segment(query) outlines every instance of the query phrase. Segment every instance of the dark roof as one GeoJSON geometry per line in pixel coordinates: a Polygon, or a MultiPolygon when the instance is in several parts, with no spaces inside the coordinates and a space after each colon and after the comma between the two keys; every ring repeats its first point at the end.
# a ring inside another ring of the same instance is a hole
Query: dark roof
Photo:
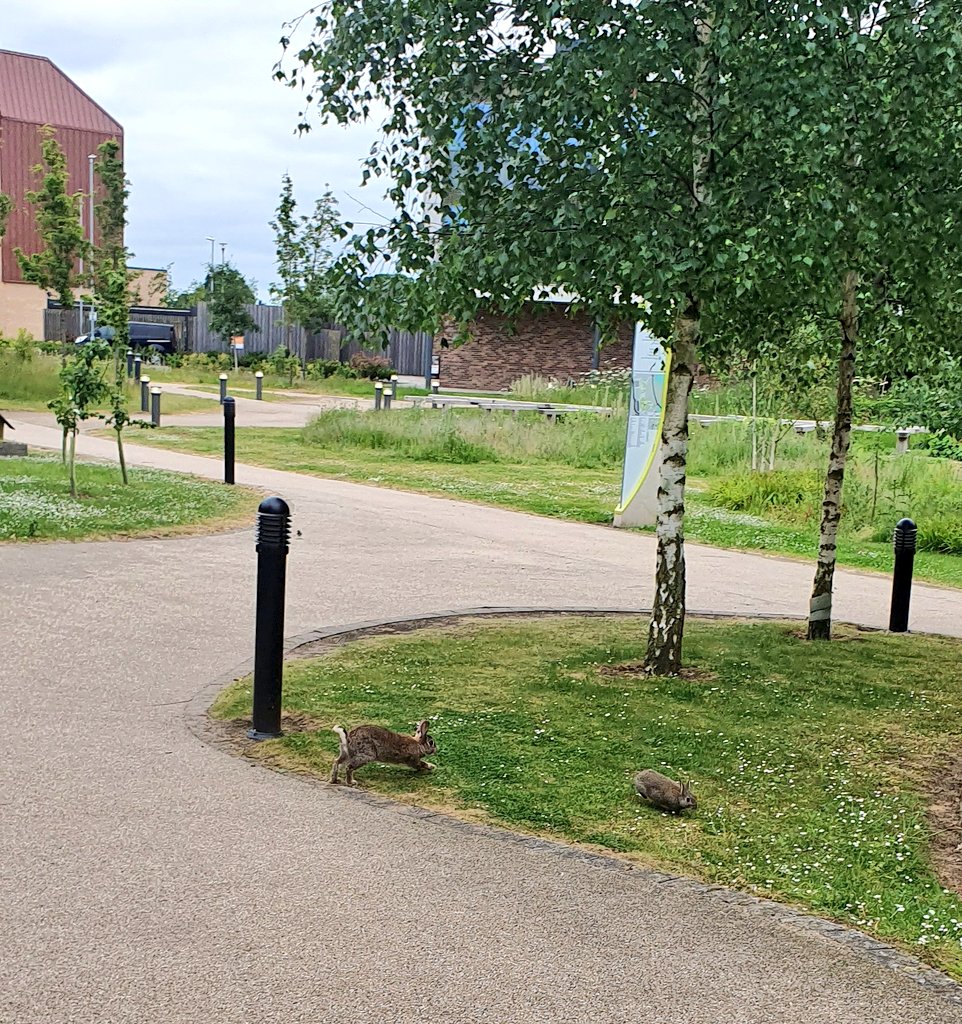
{"type": "Polygon", "coordinates": [[[46,57],[0,49],[0,118],[32,124],[71,128],[118,135],[122,133],[122,126],[116,121],[46,57]]]}

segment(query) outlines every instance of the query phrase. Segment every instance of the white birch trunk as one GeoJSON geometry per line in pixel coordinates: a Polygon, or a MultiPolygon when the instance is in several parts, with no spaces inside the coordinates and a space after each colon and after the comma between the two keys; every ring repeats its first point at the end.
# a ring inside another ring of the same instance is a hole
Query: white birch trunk
{"type": "Polygon", "coordinates": [[[673,345],[661,446],[662,458],[661,481],[658,493],[657,538],[657,558],[654,603],[649,629],[645,666],[649,673],[660,675],[676,674],[680,670],[685,616],[684,506],[688,441],[688,399],[694,375],[695,347],[699,323],[697,308],[692,308],[678,322],[673,345]]]}
{"type": "Polygon", "coordinates": [[[825,481],[820,531],[818,559],[811,600],[808,627],[808,639],[831,639],[833,579],[836,561],[838,527],[840,522],[844,475],[851,435],[852,407],[852,392],[855,370],[859,317],[857,292],[859,280],[857,272],[848,270],[843,276],[840,324],[841,336],[836,405],[831,451],[825,481]]]}
{"type": "MultiPolygon", "coordinates": [[[[685,611],[684,501],[687,466],[688,430],[688,403],[696,362],[696,347],[700,330],[701,306],[695,286],[688,293],[686,308],[680,311],[675,326],[662,437],[661,479],[658,494],[656,579],[652,615],[649,628],[645,667],[649,674],[676,675],[681,669],[685,611]]],[[[718,84],[718,66],[711,48],[714,23],[713,4],[703,0],[694,6],[694,28],[698,53],[692,84],[697,97],[691,105],[692,149],[691,214],[694,234],[698,229],[698,222],[712,203],[711,182],[714,165],[713,138],[713,115],[718,84]]]]}

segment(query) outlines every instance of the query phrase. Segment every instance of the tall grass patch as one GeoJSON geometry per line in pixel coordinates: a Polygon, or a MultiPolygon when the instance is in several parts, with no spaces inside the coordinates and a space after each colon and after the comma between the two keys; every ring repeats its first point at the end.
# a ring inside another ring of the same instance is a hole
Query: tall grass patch
{"type": "Polygon", "coordinates": [[[335,409],[321,413],[301,431],[304,444],[327,450],[350,448],[372,451],[389,451],[404,460],[468,464],[487,463],[552,463],[586,469],[619,467],[624,455],[625,420],[578,413],[565,416],[562,423],[551,423],[538,413],[485,413],[475,410],[449,409],[442,411],[420,410],[396,410],[389,414],[335,409]]]}

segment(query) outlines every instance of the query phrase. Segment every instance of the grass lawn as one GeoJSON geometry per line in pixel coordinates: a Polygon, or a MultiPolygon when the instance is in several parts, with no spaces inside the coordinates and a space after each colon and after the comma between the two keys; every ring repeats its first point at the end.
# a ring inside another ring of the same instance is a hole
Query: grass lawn
{"type": "MultiPolygon", "coordinates": [[[[962,900],[942,887],[932,868],[924,790],[930,771],[958,750],[962,732],[962,649],[954,640],[841,631],[832,644],[808,644],[790,624],[690,622],[686,635],[686,662],[702,674],[691,678],[643,678],[630,671],[644,655],[645,631],[637,619],[566,617],[476,622],[351,643],[323,656],[286,665],[284,707],[301,724],[280,739],[244,747],[249,755],[285,768],[326,777],[338,746],[330,726],[377,722],[405,732],[426,716],[438,746],[436,773],[419,775],[398,767],[370,765],[356,775],[364,789],[553,837],[604,847],[663,868],[791,902],[875,933],[962,977],[962,900]],[[630,775],[646,766],[692,782],[699,809],[682,817],[664,816],[633,795],[630,775]]],[[[216,719],[250,719],[250,679],[224,690],[211,711],[216,719]]]]}
{"type": "Polygon", "coordinates": [[[77,460],[78,498],[70,498],[66,470],[57,457],[29,457],[25,458],[0,458],[0,540],[46,539],[73,540],[107,536],[168,535],[204,529],[217,529],[252,521],[260,496],[247,489],[230,487],[192,477],[148,469],[130,469],[130,486],[122,485],[118,466],[77,460]]]}
{"type": "MultiPolygon", "coordinates": [[[[505,508],[585,522],[607,523],[619,496],[620,477],[610,470],[559,468],[553,464],[542,465],[498,463],[457,464],[403,459],[394,450],[325,449],[303,444],[299,428],[237,428],[237,460],[250,464],[497,505],[505,508]]],[[[171,427],[137,434],[137,443],[152,444],[216,457],[223,451],[223,433],[217,428],[171,427]]]]}
{"type": "MultiPolygon", "coordinates": [[[[519,511],[597,524],[609,524],[620,496],[623,422],[588,416],[571,417],[555,426],[532,414],[518,417],[453,409],[447,413],[401,411],[379,419],[375,413],[326,412],[305,429],[238,428],[237,460],[258,465],[480,502],[519,511]]],[[[811,467],[820,451],[813,436],[785,440],[786,456],[805,463],[796,473],[816,487],[804,508],[794,506],[785,514],[765,504],[755,511],[728,508],[713,494],[713,488],[737,481],[746,428],[737,424],[693,432],[686,535],[689,540],[728,548],[761,551],[813,560],[817,551],[819,478],[811,467]]],[[[912,514],[923,525],[928,504],[962,492],[952,464],[918,455],[889,456],[883,466],[893,481],[883,481],[878,517],[886,533],[902,515],[912,514]],[[938,482],[939,493],[930,500],[933,479],[938,482]]],[[[879,531],[860,527],[841,531],[838,563],[853,568],[891,572],[893,557],[890,539],[876,539],[879,531]]],[[[223,447],[220,429],[178,427],[139,435],[138,441],[217,456],[223,447]]],[[[916,578],[962,588],[962,556],[922,550],[916,556],[916,578]]],[[[867,472],[863,436],[857,439],[852,471],[847,479],[848,492],[864,502],[867,488],[855,471],[867,472]]],[[[852,506],[843,524],[854,522],[852,506]]]]}

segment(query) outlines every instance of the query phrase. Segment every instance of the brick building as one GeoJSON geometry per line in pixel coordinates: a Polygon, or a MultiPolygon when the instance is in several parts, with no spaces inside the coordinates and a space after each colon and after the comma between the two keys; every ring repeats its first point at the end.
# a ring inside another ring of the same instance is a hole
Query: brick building
{"type": "Polygon", "coordinates": [[[618,337],[599,347],[596,354],[596,334],[592,320],[585,312],[571,312],[565,300],[528,302],[514,324],[502,316],[491,313],[482,315],[470,325],[470,340],[458,347],[447,345],[455,332],[453,327],[439,334],[435,341],[434,352],[440,363],[440,380],[443,387],[488,390],[508,389],[520,376],[533,375],[563,381],[575,379],[594,368],[609,369],[630,369],[633,325],[628,323],[621,326],[618,337]]]}
{"type": "Polygon", "coordinates": [[[25,192],[38,187],[40,179],[32,170],[40,161],[40,128],[46,124],[52,127],[67,159],[70,192],[88,191],[89,158],[105,140],[116,139],[123,145],[123,127],[47,58],[0,49],[0,190],[12,198],[13,208],[0,250],[0,332],[13,335],[22,327],[37,337],[43,337],[43,313],[48,297],[42,289],[24,282],[14,250],[18,247],[29,253],[40,249],[33,208],[25,201],[25,192]]]}

